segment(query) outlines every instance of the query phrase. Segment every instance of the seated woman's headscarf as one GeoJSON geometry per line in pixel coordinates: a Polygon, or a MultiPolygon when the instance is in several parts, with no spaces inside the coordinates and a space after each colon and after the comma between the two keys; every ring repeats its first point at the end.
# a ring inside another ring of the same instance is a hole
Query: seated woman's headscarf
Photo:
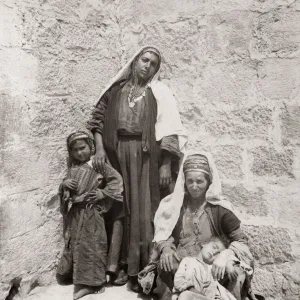
{"type": "Polygon", "coordinates": [[[200,171],[208,175],[210,180],[210,185],[206,193],[206,199],[208,203],[219,205],[229,210],[233,211],[233,207],[231,203],[223,199],[222,194],[221,184],[217,168],[210,153],[197,151],[189,151],[184,157],[179,172],[173,193],[162,200],[155,215],[154,221],[155,229],[154,242],[158,242],[166,240],[170,237],[179,217],[185,194],[185,174],[186,172],[195,170],[200,171]]]}
{"type": "Polygon", "coordinates": [[[155,98],[157,102],[157,121],[155,125],[155,132],[156,140],[159,141],[165,136],[176,135],[178,136],[179,144],[179,148],[183,153],[185,145],[187,141],[187,135],[186,131],[181,122],[181,121],[175,98],[171,90],[164,84],[158,80],[160,70],[161,60],[161,55],[159,51],[156,47],[151,46],[143,47],[132,56],[129,60],[117,74],[117,75],[110,80],[108,84],[101,93],[100,98],[118,81],[127,80],[132,76],[132,69],[133,65],[141,55],[147,52],[151,52],[156,54],[159,58],[159,63],[158,68],[155,74],[152,79],[151,78],[147,85],[151,89],[155,98]]]}

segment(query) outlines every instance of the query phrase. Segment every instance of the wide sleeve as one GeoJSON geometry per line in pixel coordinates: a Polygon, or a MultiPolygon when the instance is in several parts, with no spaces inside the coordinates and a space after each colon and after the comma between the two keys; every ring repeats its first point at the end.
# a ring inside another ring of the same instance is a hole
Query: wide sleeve
{"type": "Polygon", "coordinates": [[[92,113],[90,120],[87,123],[87,129],[91,131],[93,133],[97,132],[102,135],[105,117],[107,108],[108,102],[110,98],[111,91],[109,90],[101,97],[96,106],[93,110],[92,113]]]}
{"type": "Polygon", "coordinates": [[[240,220],[236,217],[234,213],[227,209],[223,209],[221,223],[222,230],[228,238],[230,242],[228,249],[232,250],[235,255],[238,259],[247,263],[251,265],[253,260],[253,257],[248,246],[248,239],[246,235],[243,231],[240,226],[240,220]]]}
{"type": "Polygon", "coordinates": [[[178,137],[177,135],[171,135],[167,136],[164,136],[161,141],[160,148],[161,149],[163,156],[166,152],[170,154],[173,160],[181,158],[180,157],[180,153],[178,137]]]}
{"type": "Polygon", "coordinates": [[[190,270],[189,265],[193,266],[192,265],[190,262],[191,259],[188,257],[186,258],[184,258],[180,263],[177,272],[175,273],[174,282],[174,289],[179,292],[182,292],[188,289],[189,288],[194,286],[193,283],[191,274],[188,274],[193,272],[193,270],[190,270]]]}
{"type": "Polygon", "coordinates": [[[221,209],[220,213],[221,217],[221,226],[222,232],[226,235],[230,242],[236,241],[240,241],[247,242],[247,237],[242,230],[240,226],[241,222],[234,213],[229,210],[225,208],[219,208],[221,209]]]}

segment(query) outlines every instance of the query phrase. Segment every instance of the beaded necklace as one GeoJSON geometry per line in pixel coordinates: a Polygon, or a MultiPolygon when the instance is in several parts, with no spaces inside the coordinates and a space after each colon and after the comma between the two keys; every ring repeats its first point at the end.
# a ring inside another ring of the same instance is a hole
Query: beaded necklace
{"type": "Polygon", "coordinates": [[[131,84],[131,87],[128,95],[128,99],[129,107],[132,108],[135,106],[136,102],[140,101],[145,95],[146,93],[147,88],[149,87],[149,82],[144,88],[142,92],[138,95],[137,91],[139,91],[138,87],[137,89],[138,90],[134,92],[135,86],[134,84],[131,84]]]}

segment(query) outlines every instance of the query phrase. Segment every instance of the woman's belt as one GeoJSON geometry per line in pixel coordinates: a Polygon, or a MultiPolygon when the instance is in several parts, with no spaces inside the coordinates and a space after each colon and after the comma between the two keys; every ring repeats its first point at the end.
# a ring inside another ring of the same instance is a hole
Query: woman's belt
{"type": "Polygon", "coordinates": [[[142,133],[141,132],[137,132],[133,133],[134,132],[129,132],[123,129],[118,129],[118,136],[131,136],[138,137],[142,137],[142,133]]]}

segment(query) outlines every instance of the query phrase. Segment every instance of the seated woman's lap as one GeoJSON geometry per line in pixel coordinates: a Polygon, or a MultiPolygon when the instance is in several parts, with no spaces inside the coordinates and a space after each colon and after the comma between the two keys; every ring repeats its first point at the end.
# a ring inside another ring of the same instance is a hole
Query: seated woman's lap
{"type": "Polygon", "coordinates": [[[167,285],[171,291],[174,285],[174,277],[177,270],[179,266],[180,261],[179,263],[175,258],[173,261],[173,270],[171,271],[166,271],[159,266],[158,269],[158,275],[163,282],[167,285]]]}

